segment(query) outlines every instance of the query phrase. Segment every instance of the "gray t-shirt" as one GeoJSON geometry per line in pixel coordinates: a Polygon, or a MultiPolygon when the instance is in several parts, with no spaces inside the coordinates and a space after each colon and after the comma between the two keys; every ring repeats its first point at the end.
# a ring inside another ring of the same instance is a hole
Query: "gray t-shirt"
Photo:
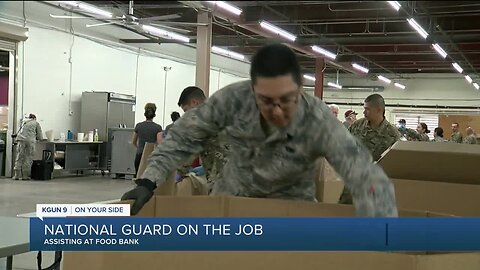
{"type": "Polygon", "coordinates": [[[135,127],[135,133],[136,131],[138,137],[138,141],[137,154],[142,154],[143,152],[144,147],[147,142],[150,143],[156,143],[157,139],[157,134],[162,131],[162,127],[152,121],[145,121],[138,123],[135,127]]]}

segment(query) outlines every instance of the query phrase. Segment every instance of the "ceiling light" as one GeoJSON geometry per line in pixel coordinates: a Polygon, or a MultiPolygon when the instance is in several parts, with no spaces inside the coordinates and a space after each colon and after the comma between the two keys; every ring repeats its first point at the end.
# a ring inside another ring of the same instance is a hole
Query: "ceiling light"
{"type": "Polygon", "coordinates": [[[303,78],[313,81],[317,80],[315,78],[315,77],[308,75],[303,75],[303,78]]]}
{"type": "Polygon", "coordinates": [[[148,25],[142,25],[143,30],[149,33],[150,34],[158,36],[164,38],[169,39],[173,39],[177,40],[187,43],[191,40],[187,37],[173,32],[168,31],[158,28],[148,25]]]}
{"type": "Polygon", "coordinates": [[[265,21],[261,21],[260,24],[262,28],[264,28],[269,31],[288,39],[292,41],[295,41],[297,37],[294,35],[288,32],[269,23],[265,21]]]}
{"type": "Polygon", "coordinates": [[[443,57],[441,58],[445,58],[447,57],[447,53],[439,46],[441,45],[436,44],[432,44],[433,48],[443,57]]]}
{"type": "Polygon", "coordinates": [[[407,20],[412,27],[424,38],[426,39],[428,35],[428,33],[416,22],[413,18],[411,19],[407,19],[407,20]]]}
{"type": "Polygon", "coordinates": [[[478,83],[473,83],[473,85],[478,91],[480,89],[480,85],[479,87],[478,83]]]}
{"type": "Polygon", "coordinates": [[[59,3],[74,7],[74,8],[78,8],[89,13],[92,13],[101,16],[110,18],[113,17],[113,13],[104,10],[97,7],[96,6],[81,2],[75,1],[56,1],[59,3]]]}
{"type": "Polygon", "coordinates": [[[366,68],[355,63],[353,63],[352,66],[356,69],[364,73],[368,73],[369,71],[370,70],[366,68]]]}
{"type": "Polygon", "coordinates": [[[468,82],[468,83],[472,83],[473,82],[472,78],[468,75],[466,75],[465,78],[468,82]]]}
{"type": "Polygon", "coordinates": [[[242,10],[238,8],[223,1],[207,1],[210,3],[215,5],[219,7],[236,15],[240,15],[242,12],[242,10]]]}
{"type": "Polygon", "coordinates": [[[452,63],[453,67],[460,73],[464,72],[463,71],[463,69],[456,63],[452,63]]]}
{"type": "Polygon", "coordinates": [[[391,80],[381,75],[378,75],[377,78],[385,82],[385,83],[390,84],[391,82],[391,80]]]}
{"type": "Polygon", "coordinates": [[[403,91],[406,87],[406,86],[399,83],[394,83],[395,86],[402,89],[403,91]]]}
{"type": "Polygon", "coordinates": [[[243,55],[229,50],[214,46],[212,46],[212,51],[219,54],[232,58],[240,60],[244,60],[245,58],[245,56],[243,55]]]}
{"type": "Polygon", "coordinates": [[[323,55],[332,59],[335,60],[335,59],[337,55],[322,48],[317,46],[311,46],[312,50],[323,55]]]}
{"type": "Polygon", "coordinates": [[[326,83],[329,84],[327,85],[338,89],[342,89],[342,86],[338,84],[331,82],[326,83]]]}
{"type": "Polygon", "coordinates": [[[387,1],[396,11],[400,11],[399,10],[401,6],[399,2],[397,1],[387,1]]]}

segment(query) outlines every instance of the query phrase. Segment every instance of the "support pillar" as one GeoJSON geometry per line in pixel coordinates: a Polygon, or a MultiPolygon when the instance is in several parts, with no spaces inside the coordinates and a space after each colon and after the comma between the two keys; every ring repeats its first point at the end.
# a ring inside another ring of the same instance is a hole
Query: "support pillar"
{"type": "Polygon", "coordinates": [[[324,71],[323,73],[324,65],[324,58],[316,58],[315,65],[315,81],[314,94],[315,96],[321,98],[319,99],[323,99],[323,95],[324,75],[324,71]]]}
{"type": "Polygon", "coordinates": [[[207,24],[207,26],[203,26],[201,25],[197,26],[196,66],[196,70],[195,85],[200,88],[204,91],[206,96],[209,96],[210,65],[210,60],[212,37],[212,14],[203,10],[198,12],[197,22],[203,24],[207,24]]]}

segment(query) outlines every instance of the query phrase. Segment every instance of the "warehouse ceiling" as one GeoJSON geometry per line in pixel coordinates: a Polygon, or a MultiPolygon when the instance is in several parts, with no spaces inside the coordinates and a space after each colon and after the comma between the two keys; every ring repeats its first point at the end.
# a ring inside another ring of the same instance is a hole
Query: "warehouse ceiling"
{"type": "MultiPolygon", "coordinates": [[[[480,1],[400,1],[403,9],[398,12],[385,1],[229,1],[229,3],[242,9],[243,26],[258,26],[260,20],[265,20],[298,36],[294,43],[305,48],[315,44],[338,54],[336,61],[347,66],[354,62],[369,68],[371,73],[395,74],[414,73],[455,73],[452,62],[460,64],[467,74],[477,74],[480,67],[480,1]],[[431,35],[426,39],[422,38],[405,20],[412,16],[431,35]],[[443,59],[431,46],[436,41],[448,54],[447,59],[443,59]]],[[[216,17],[213,26],[213,45],[217,46],[250,56],[260,47],[272,41],[252,32],[229,21],[216,17]]],[[[134,16],[145,17],[178,13],[182,17],[174,21],[197,22],[197,11],[192,7],[192,3],[204,3],[184,1],[134,1],[134,16]]],[[[90,3],[102,8],[119,7],[128,11],[128,1],[90,1],[90,3]]],[[[299,52],[302,67],[308,72],[315,72],[315,58],[299,52]]],[[[192,31],[188,35],[194,44],[196,36],[195,26],[181,28],[192,31]]],[[[326,73],[335,73],[339,67],[327,65],[326,73]]]]}

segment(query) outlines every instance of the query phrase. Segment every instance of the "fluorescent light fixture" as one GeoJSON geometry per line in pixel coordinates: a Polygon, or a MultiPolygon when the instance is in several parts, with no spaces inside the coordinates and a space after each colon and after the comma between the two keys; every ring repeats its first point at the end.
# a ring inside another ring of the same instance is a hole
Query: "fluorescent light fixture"
{"type": "Polygon", "coordinates": [[[242,10],[238,8],[223,1],[207,1],[210,3],[215,5],[219,7],[236,15],[240,15],[242,12],[242,10]]]}
{"type": "Polygon", "coordinates": [[[443,58],[445,59],[447,57],[447,53],[439,46],[441,45],[436,44],[432,44],[433,47],[442,57],[443,58]]]}
{"type": "Polygon", "coordinates": [[[465,78],[468,82],[468,83],[472,83],[473,82],[472,78],[468,75],[466,75],[465,78]]]}
{"type": "Polygon", "coordinates": [[[463,71],[463,69],[456,63],[452,63],[453,67],[460,73],[464,72],[463,71]]]}
{"type": "Polygon", "coordinates": [[[368,73],[369,71],[370,70],[362,66],[355,63],[353,63],[352,66],[356,69],[364,73],[368,73]]]}
{"type": "Polygon", "coordinates": [[[395,86],[402,89],[403,91],[406,87],[406,86],[399,83],[394,83],[395,86]]]}
{"type": "Polygon", "coordinates": [[[480,85],[479,87],[478,83],[473,83],[473,85],[478,91],[480,89],[480,85]]]}
{"type": "Polygon", "coordinates": [[[397,1],[387,1],[396,11],[400,11],[399,10],[401,6],[399,2],[397,1]]]}
{"type": "Polygon", "coordinates": [[[426,39],[428,35],[428,33],[415,21],[412,17],[411,19],[407,19],[408,23],[424,38],[426,39]]]}
{"type": "Polygon", "coordinates": [[[229,50],[214,46],[212,46],[212,51],[219,54],[232,58],[240,60],[244,60],[245,58],[245,56],[243,55],[229,50]]]}
{"type": "Polygon", "coordinates": [[[377,78],[382,81],[383,81],[388,84],[392,83],[391,82],[391,80],[381,75],[378,75],[377,78]]]}
{"type": "Polygon", "coordinates": [[[168,39],[173,39],[177,40],[187,43],[191,40],[187,37],[173,32],[168,31],[158,28],[148,25],[142,25],[143,30],[153,35],[168,39]]]}
{"type": "Polygon", "coordinates": [[[266,29],[267,30],[283,37],[292,41],[295,41],[297,37],[294,35],[288,32],[269,23],[265,21],[261,21],[260,24],[261,27],[266,29]]]}
{"type": "Polygon", "coordinates": [[[75,1],[56,1],[59,3],[71,6],[77,8],[78,8],[84,11],[108,18],[112,18],[113,14],[110,12],[104,10],[97,7],[96,6],[81,2],[75,1]]]}
{"type": "Polygon", "coordinates": [[[338,89],[342,89],[342,86],[338,84],[332,82],[328,82],[327,85],[338,89]]]}
{"type": "Polygon", "coordinates": [[[315,81],[316,80],[315,77],[308,75],[304,74],[306,75],[303,75],[303,78],[307,79],[311,81],[315,81]]]}
{"type": "Polygon", "coordinates": [[[332,59],[335,60],[337,55],[322,48],[317,46],[311,46],[312,50],[323,55],[332,59]]]}

